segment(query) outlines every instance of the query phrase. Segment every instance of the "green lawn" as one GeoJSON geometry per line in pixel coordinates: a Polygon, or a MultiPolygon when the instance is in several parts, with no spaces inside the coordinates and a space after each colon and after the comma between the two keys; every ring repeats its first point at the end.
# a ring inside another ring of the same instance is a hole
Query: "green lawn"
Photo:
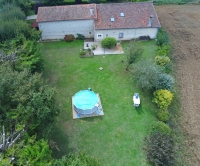
{"type": "MultiPolygon", "coordinates": [[[[151,124],[155,119],[154,111],[156,108],[151,101],[153,97],[146,92],[142,92],[132,81],[130,73],[125,70],[126,66],[126,57],[123,55],[115,55],[95,56],[92,58],[79,58],[78,54],[81,47],[83,47],[83,41],[76,41],[67,43],[64,41],[59,42],[49,42],[41,43],[41,52],[45,62],[44,78],[49,79],[50,83],[57,88],[58,92],[57,98],[62,107],[62,111],[59,116],[57,123],[51,137],[58,145],[60,152],[55,149],[53,153],[54,157],[58,158],[70,152],[85,151],[87,155],[91,155],[100,160],[103,166],[147,166],[146,157],[143,150],[144,144],[144,137],[146,136],[151,124]],[[76,120],[72,120],[72,112],[71,97],[80,90],[89,88],[90,86],[94,91],[99,92],[105,116],[101,117],[94,117],[76,120]],[[140,93],[141,103],[140,107],[136,110],[133,106],[132,97],[135,91],[140,93]],[[103,71],[98,70],[99,67],[104,67],[103,71]]],[[[145,49],[143,58],[153,58],[155,53],[155,41],[151,41],[149,42],[141,42],[145,49]]],[[[123,43],[123,48],[127,47],[128,43],[123,43]]]]}

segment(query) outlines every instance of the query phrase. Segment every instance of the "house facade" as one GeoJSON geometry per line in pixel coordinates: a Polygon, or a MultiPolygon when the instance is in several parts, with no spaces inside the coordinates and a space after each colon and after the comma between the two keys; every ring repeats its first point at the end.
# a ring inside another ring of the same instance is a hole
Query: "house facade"
{"type": "Polygon", "coordinates": [[[156,38],[157,32],[159,27],[161,27],[154,7],[152,2],[142,2],[138,3],[131,3],[97,4],[77,5],[61,6],[47,7],[43,7],[39,8],[37,18],[38,27],[42,32],[42,40],[51,39],[63,39],[66,34],[72,34],[77,37],[77,33],[84,35],[87,38],[94,38],[95,41],[100,41],[106,37],[114,37],[118,40],[129,40],[134,38],[138,38],[142,36],[148,36],[152,39],[156,38]]]}

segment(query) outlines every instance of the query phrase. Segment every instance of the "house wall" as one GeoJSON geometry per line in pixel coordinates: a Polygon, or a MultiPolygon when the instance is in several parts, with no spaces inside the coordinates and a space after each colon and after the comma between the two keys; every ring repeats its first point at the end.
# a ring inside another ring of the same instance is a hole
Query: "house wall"
{"type": "Polygon", "coordinates": [[[141,36],[148,36],[152,39],[156,38],[157,33],[158,29],[159,28],[141,28],[139,29],[120,29],[104,30],[95,30],[94,33],[94,40],[96,41],[100,41],[106,37],[108,36],[110,37],[114,37],[118,40],[130,40],[134,38],[139,38],[141,36]],[[119,38],[119,33],[123,33],[123,38],[119,38]],[[99,36],[100,35],[102,36],[99,36]]]}
{"type": "Polygon", "coordinates": [[[65,21],[47,22],[39,22],[38,25],[39,28],[42,32],[42,40],[49,39],[63,39],[66,34],[72,34],[76,37],[77,37],[77,33],[82,34],[87,38],[93,38],[94,36],[94,20],[75,20],[71,21],[65,21]]]}

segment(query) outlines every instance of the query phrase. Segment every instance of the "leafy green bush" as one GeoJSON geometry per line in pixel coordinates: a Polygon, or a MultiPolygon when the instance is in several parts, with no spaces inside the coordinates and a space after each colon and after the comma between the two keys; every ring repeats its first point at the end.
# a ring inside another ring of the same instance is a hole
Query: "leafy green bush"
{"type": "Polygon", "coordinates": [[[70,154],[68,156],[64,156],[60,159],[56,159],[54,163],[53,162],[53,166],[100,166],[100,164],[98,160],[92,157],[85,155],[85,153],[79,153],[78,155],[70,154]]]}
{"type": "Polygon", "coordinates": [[[171,103],[173,98],[173,94],[169,91],[167,90],[163,90],[161,89],[156,91],[152,94],[154,95],[153,102],[157,104],[160,109],[166,110],[171,103]]]}
{"type": "Polygon", "coordinates": [[[81,34],[78,34],[77,32],[77,39],[82,40],[84,40],[85,36],[81,34]]]}
{"type": "Polygon", "coordinates": [[[147,159],[152,165],[157,166],[169,166],[173,165],[175,160],[174,156],[175,152],[174,147],[174,141],[172,137],[168,135],[163,134],[164,133],[159,133],[154,133],[145,139],[146,143],[146,145],[145,150],[147,155],[147,159]]]}
{"type": "Polygon", "coordinates": [[[116,46],[117,42],[117,40],[113,37],[108,37],[104,38],[101,42],[101,46],[104,48],[112,48],[112,47],[116,46]]]}
{"type": "Polygon", "coordinates": [[[166,44],[167,46],[168,42],[168,37],[166,32],[161,28],[160,28],[157,34],[157,39],[156,44],[161,47],[162,47],[163,44],[166,44]]]}
{"type": "Polygon", "coordinates": [[[170,46],[168,45],[163,44],[162,46],[158,47],[156,51],[157,51],[157,56],[168,56],[170,51],[170,46]]]}
{"type": "Polygon", "coordinates": [[[134,69],[132,71],[132,75],[135,80],[139,86],[143,89],[148,89],[152,90],[159,89],[165,89],[170,90],[173,88],[174,80],[171,76],[165,73],[164,72],[164,71],[160,66],[156,65],[151,62],[147,61],[143,61],[139,62],[134,65],[134,69]]]}
{"type": "Polygon", "coordinates": [[[169,110],[161,110],[157,111],[157,117],[160,121],[165,122],[167,122],[169,119],[170,115],[168,111],[169,110]]]}
{"type": "Polygon", "coordinates": [[[163,67],[165,67],[166,64],[170,62],[170,58],[166,56],[156,56],[155,59],[155,63],[160,66],[163,67]]]}
{"type": "Polygon", "coordinates": [[[68,34],[70,35],[65,35],[64,39],[68,42],[70,42],[74,40],[75,40],[75,38],[73,34],[68,34]]]}
{"type": "Polygon", "coordinates": [[[170,127],[168,125],[161,121],[156,121],[152,126],[152,133],[156,133],[159,132],[165,134],[170,135],[172,131],[170,127]]]}

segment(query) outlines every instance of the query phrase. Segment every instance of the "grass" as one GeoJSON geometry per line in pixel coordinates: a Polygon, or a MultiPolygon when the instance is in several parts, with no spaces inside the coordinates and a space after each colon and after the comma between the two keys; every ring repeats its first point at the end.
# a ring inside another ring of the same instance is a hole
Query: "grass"
{"type": "MultiPolygon", "coordinates": [[[[58,92],[57,99],[61,106],[62,110],[58,118],[58,120],[51,135],[51,139],[57,142],[60,151],[53,149],[53,157],[58,158],[71,152],[84,151],[88,154],[100,160],[101,164],[105,166],[129,165],[140,166],[147,166],[146,157],[143,149],[145,136],[146,136],[151,125],[155,119],[154,110],[156,109],[152,102],[151,103],[152,97],[151,95],[141,91],[132,81],[130,73],[125,70],[126,66],[126,57],[123,55],[115,55],[95,56],[92,58],[79,58],[79,51],[83,46],[83,41],[75,41],[67,43],[63,41],[59,42],[51,42],[41,43],[41,50],[45,63],[44,77],[49,79],[50,83],[57,88],[58,92]],[[77,91],[91,87],[94,91],[99,92],[105,116],[101,117],[94,117],[76,120],[72,120],[72,113],[71,98],[77,91]],[[140,92],[141,103],[140,107],[136,109],[133,106],[132,97],[135,92],[140,92]],[[98,70],[99,67],[104,67],[103,71],[98,70]]],[[[149,42],[141,42],[145,50],[143,57],[152,59],[154,56],[156,47],[154,41],[149,42]]],[[[124,49],[129,45],[126,41],[122,44],[124,49]]]]}

